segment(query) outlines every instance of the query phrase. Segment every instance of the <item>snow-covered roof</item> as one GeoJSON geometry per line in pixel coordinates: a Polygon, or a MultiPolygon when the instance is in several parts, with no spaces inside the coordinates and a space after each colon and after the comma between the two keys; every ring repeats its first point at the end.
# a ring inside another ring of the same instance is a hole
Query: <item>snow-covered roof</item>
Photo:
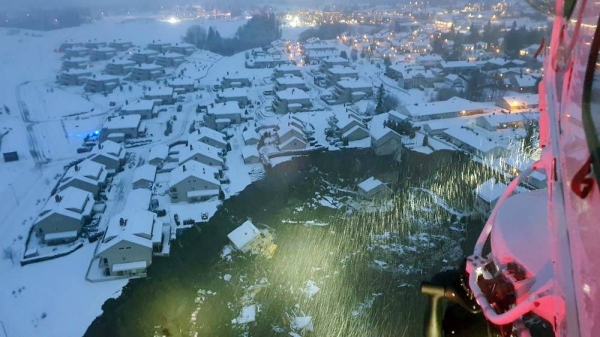
{"type": "Polygon", "coordinates": [[[144,180],[154,182],[156,175],[156,170],[157,172],[156,166],[148,164],[143,164],[145,165],[140,166],[135,170],[134,174],[133,183],[135,183],[141,180],[144,180]]]}
{"type": "Polygon", "coordinates": [[[147,70],[153,71],[154,70],[160,70],[164,69],[162,66],[154,64],[143,63],[132,68],[132,69],[147,70]]]}
{"type": "Polygon", "coordinates": [[[525,74],[525,75],[514,76],[512,81],[515,81],[519,87],[530,87],[535,86],[538,80],[534,77],[530,75],[525,74]]]}
{"type": "Polygon", "coordinates": [[[492,126],[495,126],[507,123],[522,122],[524,117],[519,114],[511,114],[497,113],[499,114],[482,116],[478,117],[484,119],[492,126]]]}
{"type": "Polygon", "coordinates": [[[458,97],[454,97],[444,101],[432,102],[428,103],[424,103],[417,105],[406,105],[401,108],[401,112],[407,112],[409,116],[413,117],[416,116],[422,116],[443,114],[464,111],[469,111],[483,109],[489,106],[478,102],[474,102],[458,97]]]}
{"type": "Polygon", "coordinates": [[[177,53],[171,52],[167,52],[162,54],[157,55],[157,58],[177,59],[180,59],[185,57],[184,55],[177,53]]]}
{"type": "Polygon", "coordinates": [[[143,99],[136,102],[122,106],[121,111],[128,112],[141,111],[152,110],[155,104],[155,100],[143,100],[143,99]]]}
{"type": "Polygon", "coordinates": [[[228,237],[237,249],[242,249],[246,245],[256,238],[260,235],[260,231],[248,220],[241,225],[237,228],[228,234],[228,237]]]}
{"type": "Polygon", "coordinates": [[[257,305],[253,304],[248,306],[243,307],[240,315],[238,318],[234,319],[232,323],[237,324],[243,324],[253,322],[256,320],[256,306],[257,305]]]}
{"type": "Polygon", "coordinates": [[[492,178],[477,187],[476,191],[478,196],[484,200],[491,203],[499,198],[507,188],[506,184],[499,182],[492,178]]]}
{"type": "Polygon", "coordinates": [[[375,177],[370,177],[358,185],[358,188],[366,193],[370,193],[369,192],[383,184],[380,180],[373,178],[375,177]]]}
{"type": "Polygon", "coordinates": [[[288,72],[301,70],[301,68],[295,65],[291,64],[286,64],[282,65],[278,65],[275,69],[283,72],[290,71],[288,72]]]}
{"type": "Polygon", "coordinates": [[[216,168],[194,161],[189,161],[184,164],[179,166],[171,171],[170,186],[173,186],[186,179],[190,177],[195,177],[217,185],[219,185],[219,181],[215,178],[216,168]]]}
{"type": "Polygon", "coordinates": [[[105,235],[100,247],[98,254],[102,253],[119,242],[123,240],[138,244],[152,249],[153,238],[157,235],[161,235],[160,231],[154,229],[154,224],[156,220],[156,214],[147,210],[137,209],[127,209],[113,216],[109,221],[105,235]]]}
{"type": "Polygon", "coordinates": [[[154,146],[150,149],[150,153],[148,157],[148,160],[157,159],[165,160],[167,157],[169,152],[169,148],[168,145],[163,144],[159,144],[154,146]]]}
{"type": "Polygon", "coordinates": [[[63,178],[63,182],[73,177],[77,176],[89,178],[97,181],[102,176],[102,172],[105,170],[105,166],[99,163],[86,159],[80,163],[69,168],[63,178]]]}
{"type": "Polygon", "coordinates": [[[108,120],[104,123],[103,127],[109,130],[114,129],[137,129],[141,121],[141,115],[137,114],[131,114],[118,117],[113,117],[108,120]]]}
{"type": "Polygon", "coordinates": [[[513,105],[520,105],[524,104],[529,105],[535,105],[539,104],[539,95],[537,94],[521,94],[516,93],[512,94],[503,96],[503,100],[504,100],[512,106],[513,105]]]}
{"type": "Polygon", "coordinates": [[[349,67],[339,66],[335,66],[327,70],[329,73],[337,75],[358,75],[358,71],[356,69],[349,67]]]}
{"type": "Polygon", "coordinates": [[[252,129],[248,129],[242,133],[242,138],[243,136],[244,141],[253,140],[260,140],[260,137],[256,131],[252,129]]]}
{"type": "Polygon", "coordinates": [[[298,142],[302,144],[304,145],[302,146],[306,146],[306,141],[302,138],[300,138],[295,135],[291,137],[284,142],[279,145],[280,150],[281,149],[283,149],[286,147],[290,144],[294,142],[298,142]]]}
{"type": "Polygon", "coordinates": [[[147,49],[138,49],[133,52],[134,54],[147,55],[157,55],[158,53],[158,51],[147,49]]]}
{"type": "Polygon", "coordinates": [[[75,219],[81,220],[82,216],[91,214],[91,210],[94,203],[94,199],[92,193],[73,187],[69,187],[61,191],[50,197],[42,210],[39,214],[40,218],[36,219],[36,223],[53,213],[59,213],[75,219]]]}
{"type": "Polygon", "coordinates": [[[310,97],[304,90],[297,88],[288,88],[284,90],[276,92],[276,96],[281,100],[301,100],[310,99],[310,97]]]}
{"type": "Polygon", "coordinates": [[[239,106],[237,102],[233,101],[228,101],[230,102],[216,103],[215,103],[213,107],[208,109],[208,113],[210,114],[221,115],[242,114],[242,110],[239,106]]]}
{"type": "Polygon", "coordinates": [[[64,73],[62,74],[75,75],[79,75],[83,76],[91,74],[91,71],[88,69],[82,69],[72,68],[62,72],[64,73]]]}
{"type": "Polygon", "coordinates": [[[227,89],[223,89],[223,91],[220,91],[216,94],[220,97],[228,98],[247,97],[248,93],[247,89],[241,88],[229,88],[227,89]]]}
{"type": "Polygon", "coordinates": [[[141,261],[137,261],[121,263],[116,263],[112,265],[111,271],[114,273],[133,270],[141,270],[146,268],[147,267],[147,263],[146,259],[141,261]]]}
{"type": "Polygon", "coordinates": [[[192,79],[188,78],[175,78],[177,79],[173,79],[170,83],[170,85],[179,86],[185,86],[194,85],[195,83],[196,82],[192,79]]]}
{"type": "Polygon", "coordinates": [[[255,146],[244,146],[242,149],[242,157],[245,159],[253,157],[259,157],[259,153],[257,147],[255,146]]]}
{"type": "Polygon", "coordinates": [[[101,153],[109,154],[110,155],[119,157],[125,151],[123,145],[110,140],[105,140],[107,141],[102,142],[98,148],[98,152],[101,153]]]}
{"type": "Polygon", "coordinates": [[[226,142],[223,134],[215,130],[205,127],[200,127],[197,131],[193,133],[188,136],[188,141],[189,143],[193,142],[198,141],[204,138],[207,138],[216,142],[220,144],[221,149],[226,146],[226,142]]]}
{"type": "Polygon", "coordinates": [[[356,125],[344,133],[343,132],[342,138],[346,138],[353,134],[354,133],[359,131],[362,130],[362,132],[366,135],[368,135],[368,131],[363,127],[359,125],[356,125]]]}
{"type": "Polygon", "coordinates": [[[93,51],[104,52],[116,52],[116,49],[109,47],[100,47],[95,49],[91,50],[93,51]]]}
{"type": "Polygon", "coordinates": [[[495,143],[494,138],[490,141],[485,135],[480,133],[478,134],[471,130],[464,128],[456,127],[452,127],[444,130],[444,134],[461,142],[481,151],[481,152],[486,153],[492,150],[497,147],[503,147],[502,144],[495,143]]]}
{"type": "Polygon", "coordinates": [[[293,124],[290,123],[286,124],[282,123],[276,133],[279,138],[283,137],[287,134],[291,132],[298,135],[304,135],[304,132],[299,128],[293,124]]]}
{"type": "Polygon", "coordinates": [[[276,83],[278,84],[287,85],[298,85],[305,84],[305,82],[303,78],[297,76],[291,75],[283,75],[285,76],[276,79],[276,83]]]}
{"type": "Polygon", "coordinates": [[[103,82],[118,81],[120,78],[118,76],[103,74],[98,74],[87,78],[88,81],[99,82],[103,82]]]}
{"type": "Polygon", "coordinates": [[[475,63],[466,61],[446,61],[441,63],[441,67],[444,69],[463,68],[476,68],[479,66],[475,63]]]}
{"type": "Polygon", "coordinates": [[[148,210],[150,204],[152,193],[149,189],[133,189],[128,195],[125,204],[125,209],[137,209],[148,210]]]}
{"type": "Polygon", "coordinates": [[[372,84],[365,82],[367,81],[359,80],[342,80],[338,82],[336,84],[342,88],[349,89],[372,89],[372,84]]]}
{"type": "Polygon", "coordinates": [[[151,97],[168,96],[172,96],[174,91],[175,90],[171,87],[166,86],[166,87],[153,88],[151,91],[147,91],[143,94],[147,97],[151,97]]]}
{"type": "Polygon", "coordinates": [[[208,144],[198,141],[193,143],[189,142],[188,146],[182,149],[179,154],[179,162],[180,164],[186,161],[191,157],[197,154],[204,156],[218,162],[222,164],[223,160],[219,155],[219,149],[208,144]]]}
{"type": "Polygon", "coordinates": [[[123,65],[135,65],[135,62],[131,60],[123,59],[113,59],[109,61],[108,64],[123,65]]]}

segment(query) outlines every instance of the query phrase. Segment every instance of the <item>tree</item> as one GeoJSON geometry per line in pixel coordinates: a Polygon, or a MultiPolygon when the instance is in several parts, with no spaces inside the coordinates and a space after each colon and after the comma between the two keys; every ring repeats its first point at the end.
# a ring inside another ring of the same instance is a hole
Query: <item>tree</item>
{"type": "Polygon", "coordinates": [[[4,105],[4,110],[6,114],[10,114],[10,110],[8,106],[6,105],[4,105]]]}
{"type": "Polygon", "coordinates": [[[205,28],[199,25],[194,25],[187,28],[186,35],[182,38],[184,42],[192,44],[198,48],[203,49],[206,47],[207,35],[205,28]]]}
{"type": "Polygon", "coordinates": [[[119,88],[122,93],[123,91],[123,85],[119,85],[119,88]]]}
{"type": "Polygon", "coordinates": [[[377,104],[375,110],[375,114],[380,115],[378,114],[384,113],[383,99],[385,94],[385,90],[383,84],[383,82],[378,89],[377,98],[377,104]]]}
{"type": "Polygon", "coordinates": [[[350,56],[352,61],[355,62],[357,61],[358,57],[358,52],[354,49],[351,50],[351,54],[350,56]]]}
{"type": "Polygon", "coordinates": [[[13,265],[15,264],[14,259],[16,255],[16,254],[12,247],[10,246],[8,246],[3,249],[2,256],[3,259],[10,259],[13,265]]]}
{"type": "Polygon", "coordinates": [[[128,88],[131,93],[132,90],[132,86],[130,85],[129,84],[128,88]]]}
{"type": "Polygon", "coordinates": [[[384,65],[387,67],[391,66],[392,64],[391,58],[389,56],[385,56],[384,59],[384,65]]]}
{"type": "Polygon", "coordinates": [[[220,189],[219,192],[218,198],[219,200],[223,200],[225,199],[225,195],[223,191],[223,190],[220,189]]]}
{"type": "Polygon", "coordinates": [[[341,57],[345,59],[348,59],[348,56],[346,51],[344,50],[342,50],[340,54],[340,58],[341,57]]]}
{"type": "Polygon", "coordinates": [[[342,145],[344,146],[348,146],[349,145],[349,141],[348,137],[344,137],[342,141],[342,145]]]}
{"type": "Polygon", "coordinates": [[[428,146],[428,137],[426,134],[423,139],[423,146],[428,146]]]}

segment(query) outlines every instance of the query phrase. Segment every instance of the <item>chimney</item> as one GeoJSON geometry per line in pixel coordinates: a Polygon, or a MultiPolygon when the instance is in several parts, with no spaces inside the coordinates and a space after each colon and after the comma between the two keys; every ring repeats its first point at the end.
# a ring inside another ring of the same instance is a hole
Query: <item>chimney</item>
{"type": "Polygon", "coordinates": [[[183,172],[186,172],[186,166],[184,165],[182,165],[182,168],[183,172]]]}
{"type": "Polygon", "coordinates": [[[79,166],[76,164],[74,167],[74,169],[76,172],[79,171],[79,166]]]}
{"type": "Polygon", "coordinates": [[[121,227],[125,225],[125,221],[124,218],[120,218],[119,223],[119,224],[121,227]]]}
{"type": "Polygon", "coordinates": [[[55,202],[58,203],[60,202],[60,197],[57,193],[57,195],[55,195],[55,202]]]}
{"type": "Polygon", "coordinates": [[[193,150],[193,147],[190,143],[189,148],[191,150],[193,150]]]}

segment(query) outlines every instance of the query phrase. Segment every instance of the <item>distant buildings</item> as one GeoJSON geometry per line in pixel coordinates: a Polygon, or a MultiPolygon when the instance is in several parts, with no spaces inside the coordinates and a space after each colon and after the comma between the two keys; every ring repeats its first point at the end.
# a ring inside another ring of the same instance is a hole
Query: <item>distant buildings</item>
{"type": "Polygon", "coordinates": [[[87,69],[89,65],[90,60],[86,57],[73,57],[65,59],[64,59],[62,63],[62,68],[63,70],[76,69],[87,69]]]}
{"type": "Polygon", "coordinates": [[[292,75],[284,75],[284,76],[276,78],[274,88],[275,91],[281,91],[292,88],[295,89],[308,90],[306,83],[304,79],[300,77],[292,75]]]}
{"type": "Polygon", "coordinates": [[[121,59],[114,59],[107,63],[105,70],[107,74],[112,75],[124,75],[129,74],[136,63],[134,61],[121,59]]]}
{"type": "Polygon", "coordinates": [[[59,83],[62,85],[72,86],[81,85],[85,84],[87,77],[91,76],[91,72],[87,69],[80,69],[72,68],[63,72],[59,76],[59,83]]]}
{"type": "Polygon", "coordinates": [[[109,42],[108,46],[117,50],[118,51],[125,51],[133,47],[133,45],[131,42],[127,41],[119,41],[121,40],[117,41],[109,42]]]}
{"type": "Polygon", "coordinates": [[[146,129],[145,123],[141,123],[141,116],[136,114],[117,117],[109,117],[102,127],[100,134],[100,141],[110,139],[116,142],[122,142],[126,139],[137,138],[142,135],[145,135],[146,129]]]}
{"type": "Polygon", "coordinates": [[[277,78],[282,77],[286,75],[290,75],[295,76],[302,77],[301,68],[295,65],[282,65],[274,68],[272,77],[277,78]]]}
{"type": "Polygon", "coordinates": [[[177,43],[171,47],[169,52],[176,53],[183,55],[188,56],[192,54],[196,51],[196,47],[194,45],[186,43],[177,43]]]}
{"type": "Polygon", "coordinates": [[[328,86],[332,86],[339,82],[340,80],[345,79],[358,79],[358,71],[353,68],[336,66],[326,70],[326,73],[325,73],[328,86]]]}
{"type": "Polygon", "coordinates": [[[131,73],[130,78],[134,81],[150,81],[154,80],[165,75],[165,71],[163,67],[159,65],[149,64],[140,64],[142,65],[135,66],[131,68],[131,73]]]}
{"type": "Polygon", "coordinates": [[[131,60],[135,62],[136,64],[153,63],[156,57],[156,56],[160,53],[154,50],[142,49],[137,49],[132,53],[131,60]]]}
{"type": "Polygon", "coordinates": [[[112,75],[94,75],[91,77],[87,77],[85,81],[84,90],[88,92],[97,93],[109,93],[111,92],[120,85],[120,78],[112,75]]]}
{"type": "Polygon", "coordinates": [[[92,49],[90,51],[90,61],[106,60],[111,58],[115,56],[117,52],[117,50],[113,48],[107,47],[98,47],[100,48],[92,49]]]}
{"type": "Polygon", "coordinates": [[[398,112],[399,112],[405,115],[415,122],[420,121],[425,121],[434,119],[453,118],[461,116],[466,116],[480,114],[489,106],[483,103],[473,102],[458,97],[454,97],[446,101],[444,101],[406,105],[398,108],[398,112]]]}
{"type": "Polygon", "coordinates": [[[165,67],[177,67],[185,61],[185,59],[184,55],[176,53],[168,52],[166,53],[160,54],[156,56],[155,63],[158,65],[165,67]]]}
{"type": "Polygon", "coordinates": [[[158,42],[152,41],[154,42],[150,43],[147,45],[147,49],[157,51],[155,52],[161,53],[165,53],[169,51],[171,47],[171,43],[162,42],[158,42]]]}
{"type": "Polygon", "coordinates": [[[235,88],[248,87],[252,86],[252,83],[247,75],[239,74],[237,71],[235,74],[231,74],[230,76],[229,72],[226,76],[224,76],[221,82],[221,87],[224,88],[235,88]]]}

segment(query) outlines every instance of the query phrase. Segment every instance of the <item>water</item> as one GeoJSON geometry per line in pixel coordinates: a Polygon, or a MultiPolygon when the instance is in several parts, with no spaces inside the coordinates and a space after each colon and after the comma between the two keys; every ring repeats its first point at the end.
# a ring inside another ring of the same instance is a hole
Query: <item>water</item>
{"type": "Polygon", "coordinates": [[[413,188],[424,188],[444,199],[451,211],[460,214],[468,212],[472,203],[472,192],[477,184],[489,178],[491,173],[462,155],[451,152],[437,152],[428,156],[409,152],[400,165],[386,157],[376,157],[367,150],[350,150],[340,152],[316,154],[279,165],[267,173],[266,178],[249,186],[239,195],[229,199],[201,231],[189,230],[172,243],[171,257],[155,258],[146,279],[131,280],[118,299],[108,300],[103,307],[104,313],[94,321],[85,336],[241,336],[286,336],[293,330],[289,320],[295,316],[312,316],[315,336],[421,336],[424,299],[417,285],[442,268],[455,265],[478,234],[482,221],[473,217],[456,215],[437,205],[432,195],[413,188]],[[334,200],[342,200],[353,194],[337,188],[348,189],[375,173],[391,177],[396,194],[388,203],[386,212],[356,213],[349,217],[345,211],[318,206],[323,196],[332,196],[334,200]],[[276,236],[277,251],[272,259],[233,253],[232,262],[221,259],[221,251],[228,242],[226,235],[248,217],[259,227],[269,227],[276,236]],[[243,306],[252,303],[260,304],[256,323],[235,325],[230,322],[239,315],[243,306]],[[287,219],[300,222],[314,220],[330,224],[322,227],[286,223],[287,219]],[[311,298],[305,291],[309,280],[320,289],[311,298]],[[222,279],[225,274],[232,275],[229,283],[222,279]]]}

